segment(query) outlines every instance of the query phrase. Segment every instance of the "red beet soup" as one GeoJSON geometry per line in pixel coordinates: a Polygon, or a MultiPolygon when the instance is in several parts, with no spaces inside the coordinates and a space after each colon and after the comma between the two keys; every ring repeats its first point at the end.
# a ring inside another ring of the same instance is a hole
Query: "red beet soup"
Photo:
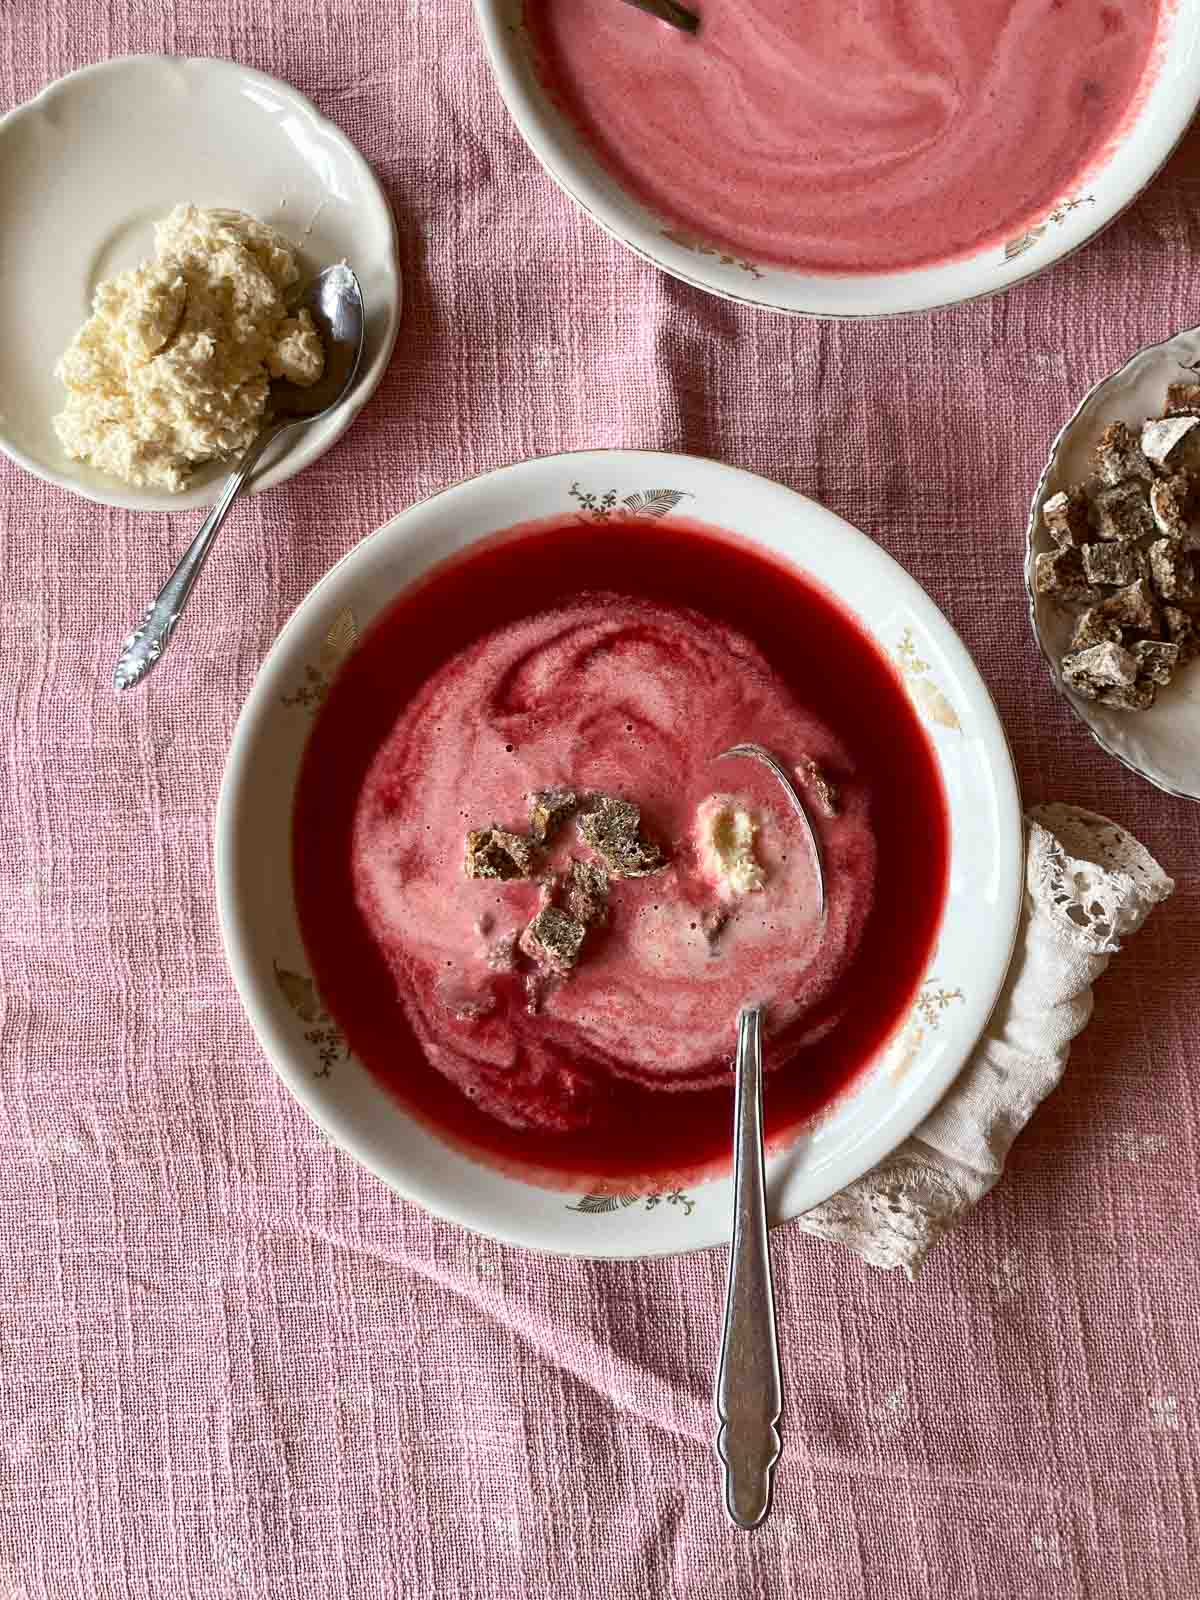
{"type": "Polygon", "coordinates": [[[764,264],[838,274],[901,271],[941,262],[1014,238],[1077,192],[1129,122],[1152,75],[1161,0],[693,0],[702,27],[691,37],[609,0],[524,0],[524,20],[536,70],[548,94],[622,186],[688,237],[764,264]]]}
{"type": "Polygon", "coordinates": [[[722,531],[674,517],[590,524],[564,517],[499,534],[435,569],[379,616],[339,673],[316,719],[302,764],[294,811],[294,875],[301,928],[317,985],[354,1052],[405,1106],[448,1141],[537,1181],[662,1181],[708,1170],[728,1157],[732,1084],[729,1070],[738,1008],[752,999],[767,1004],[767,1137],[779,1140],[830,1102],[875,1054],[905,1016],[933,951],[947,887],[949,824],[934,756],[897,674],[845,609],[816,583],[722,531]],[[579,815],[557,822],[521,877],[469,877],[464,867],[467,832],[495,827],[529,840],[531,792],[572,790],[584,811],[602,794],[640,807],[640,832],[666,863],[646,876],[610,876],[606,919],[590,929],[567,977],[522,948],[522,933],[545,905],[569,906],[572,862],[601,863],[579,815]],[[798,767],[810,762],[837,793],[836,808],[811,807],[825,862],[826,908],[818,917],[814,868],[799,826],[774,778],[750,761],[714,762],[720,750],[751,739],[798,767]],[[751,819],[755,882],[737,891],[714,870],[700,819],[715,813],[751,819]]]}

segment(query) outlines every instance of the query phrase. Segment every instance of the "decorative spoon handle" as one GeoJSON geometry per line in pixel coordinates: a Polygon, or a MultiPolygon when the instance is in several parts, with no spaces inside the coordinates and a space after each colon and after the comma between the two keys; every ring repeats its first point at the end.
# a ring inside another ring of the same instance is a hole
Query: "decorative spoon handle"
{"type": "Polygon", "coordinates": [[[139,684],[161,657],[203,568],[222,523],[264,449],[287,423],[274,422],[266,425],[251,444],[226,482],[219,498],[213,506],[172,574],[135,627],[126,638],[114,669],[113,682],[118,692],[139,684]]]}
{"type": "Polygon", "coordinates": [[[716,1409],[720,1424],[714,1444],[725,1469],[725,1504],[734,1524],[748,1530],[760,1524],[769,1511],[774,1467],[782,1448],[777,1425],[783,1405],[768,1243],[762,1115],[762,1011],[748,1007],[740,1013],[736,1068],[734,1136],[734,1220],[727,1286],[725,1323],[716,1388],[716,1409]]]}

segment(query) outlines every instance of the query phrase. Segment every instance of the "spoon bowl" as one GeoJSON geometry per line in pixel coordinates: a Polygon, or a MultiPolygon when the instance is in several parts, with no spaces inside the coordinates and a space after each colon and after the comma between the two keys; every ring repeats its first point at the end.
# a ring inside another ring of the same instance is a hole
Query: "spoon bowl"
{"type": "Polygon", "coordinates": [[[820,844],[801,795],[791,775],[778,759],[762,745],[748,742],[731,747],[717,756],[716,760],[743,758],[755,760],[766,767],[778,781],[788,799],[793,811],[800,821],[815,872],[818,902],[818,916],[823,919],[825,912],[824,866],[820,844]]]}
{"type": "Polygon", "coordinates": [[[320,380],[305,388],[286,380],[277,380],[271,385],[269,412],[274,419],[288,423],[313,420],[336,406],[348,391],[356,375],[364,343],[365,309],[360,285],[354,272],[343,262],[325,269],[310,281],[290,310],[308,310],[318,330],[325,350],[325,368],[320,380]]]}

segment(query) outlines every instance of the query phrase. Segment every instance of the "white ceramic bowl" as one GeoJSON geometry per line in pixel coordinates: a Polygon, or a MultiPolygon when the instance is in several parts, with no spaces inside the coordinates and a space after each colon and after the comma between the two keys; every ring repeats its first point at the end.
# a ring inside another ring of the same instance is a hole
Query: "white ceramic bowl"
{"type": "Polygon", "coordinates": [[[530,460],[457,486],[411,508],[358,545],[318,584],[291,618],[265,662],[239,720],[226,767],[217,816],[217,889],[222,930],[230,966],[259,1040],[284,1082],[333,1138],[388,1183],[435,1213],[511,1242],[577,1255],[630,1256],[709,1246],[729,1236],[730,1182],[725,1176],[685,1192],[580,1195],[527,1184],[467,1158],[413,1119],[345,1049],[312,984],[292,898],[289,826],[295,783],[313,711],[359,632],[407,586],[436,563],[489,534],[524,521],[579,511],[572,485],[597,496],[597,515],[620,516],[626,499],[665,486],[686,496],[687,514],[755,541],[810,574],[840,597],[897,666],[929,730],[949,805],[951,844],[949,891],[936,952],[910,1015],[843,1097],[769,1162],[769,1192],[775,1221],[791,1217],[833,1193],[894,1148],[928,1112],[953,1080],[985,1025],[1008,968],[1023,890],[1023,833],[1010,755],[991,700],[963,645],[925,592],[871,540],[813,502],[763,479],[699,458],[630,451],[598,451],[530,460]]]}
{"type": "Polygon", "coordinates": [[[342,434],[378,383],[391,355],[400,316],[401,284],[394,223],[386,197],[361,154],[306,98],[278,80],[228,61],[144,56],[110,60],[68,75],[0,119],[0,448],[30,472],[92,500],[136,509],[179,510],[212,502],[229,467],[213,464],[201,470],[183,494],[139,490],[67,457],[51,425],[65,394],[53,373],[57,360],[89,313],[96,283],[153,255],[153,224],[180,202],[245,211],[274,226],[299,247],[306,274],[345,258],[359,276],[367,309],[366,345],[354,389],[338,409],[319,423],[290,432],[267,452],[249,488],[268,489],[314,461],[342,434]]]}
{"type": "Polygon", "coordinates": [[[524,0],[474,0],[476,14],[498,87],[522,135],[549,174],[596,221],[635,252],[676,277],[729,299],[787,313],[835,317],[883,316],[931,309],[998,292],[1042,271],[1089,240],[1128,206],[1159,170],[1186,129],[1200,103],[1200,0],[1164,0],[1163,28],[1154,78],[1130,128],[1076,191],[1064,195],[1044,219],[1002,247],[990,247],[951,262],[907,272],[845,276],[806,274],[738,260],[703,240],[672,238],[679,231],[630,195],[602,165],[543,90],[532,68],[522,21],[524,0]]]}
{"type": "Polygon", "coordinates": [[[1062,681],[1060,663],[1068,648],[1075,619],[1046,596],[1034,592],[1033,573],[1037,554],[1054,548],[1042,519],[1043,504],[1053,494],[1090,477],[1092,449],[1108,424],[1119,419],[1137,430],[1146,418],[1161,414],[1170,382],[1194,382],[1200,363],[1200,328],[1194,328],[1136,353],[1122,368],[1093,387],[1057,436],[1033,498],[1027,535],[1026,579],[1033,630],[1057,689],[1104,750],[1163,790],[1178,797],[1200,800],[1200,660],[1185,666],[1148,711],[1125,713],[1083,699],[1069,690],[1062,681]]]}

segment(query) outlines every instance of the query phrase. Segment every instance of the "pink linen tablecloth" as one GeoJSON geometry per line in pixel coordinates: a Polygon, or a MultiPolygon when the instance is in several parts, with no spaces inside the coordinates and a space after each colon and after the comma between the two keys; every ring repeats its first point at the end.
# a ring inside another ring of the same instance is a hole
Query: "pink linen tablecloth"
{"type": "Polygon", "coordinates": [[[465,0],[4,1],[0,5],[0,110],[84,62],[138,51],[227,55],[293,82],[358,143],[385,182],[400,221],[408,304],[392,368],[350,435],[301,478],[240,507],[190,613],[187,644],[145,692],[117,701],[109,686],[114,640],[192,531],[192,516],[141,517],[76,500],[0,462],[0,684],[4,767],[0,828],[0,1598],[295,1597],[818,1597],[822,1600],[1188,1600],[1200,1592],[1197,1188],[1200,1171],[1197,807],[1162,796],[1094,748],[1052,691],[1025,624],[1020,560],[1027,498],[1051,436],[1084,389],[1141,344],[1200,319],[1200,140],[1192,139],[1137,207],[1086,252],[1006,297],[923,319],[863,326],[790,322],[725,305],[661,276],[610,241],[550,185],[522,144],[493,89],[465,0]],[[710,1449],[710,1384],[724,1271],[720,1254],[630,1265],[538,1260],[429,1220],[331,1147],[289,1099],[258,1051],[223,964],[211,888],[211,828],[219,775],[238,708],[279,625],[329,565],[390,514],[441,485],[530,453],[597,445],[654,446],[709,454],[793,484],[869,531],[933,593],[971,646],[1006,718],[1027,801],[1077,801],[1132,827],[1180,885],[1105,978],[1065,1082],[1018,1144],[1005,1182],[911,1285],[789,1228],[774,1239],[789,1411],[773,1519],[753,1537],[725,1526],[710,1449]]]}

